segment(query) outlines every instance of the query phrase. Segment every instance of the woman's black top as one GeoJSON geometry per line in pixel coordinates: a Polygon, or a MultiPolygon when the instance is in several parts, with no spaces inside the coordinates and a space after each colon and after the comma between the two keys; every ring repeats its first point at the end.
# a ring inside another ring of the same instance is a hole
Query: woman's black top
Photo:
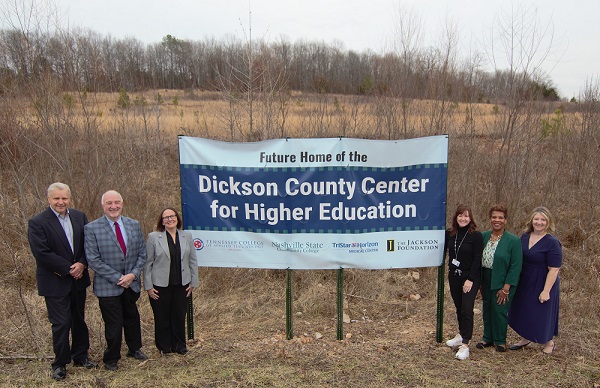
{"type": "Polygon", "coordinates": [[[176,231],[175,242],[170,233],[166,232],[169,249],[170,258],[171,258],[170,266],[169,281],[169,285],[175,285],[182,286],[181,261],[181,249],[179,241],[179,235],[176,231]]]}
{"type": "Polygon", "coordinates": [[[481,266],[483,247],[483,238],[481,233],[477,231],[469,233],[467,227],[461,228],[459,227],[456,234],[451,237],[449,230],[446,231],[445,244],[445,252],[448,252],[448,262],[450,275],[458,276],[462,278],[467,278],[471,281],[480,280],[481,276],[481,266]]]}

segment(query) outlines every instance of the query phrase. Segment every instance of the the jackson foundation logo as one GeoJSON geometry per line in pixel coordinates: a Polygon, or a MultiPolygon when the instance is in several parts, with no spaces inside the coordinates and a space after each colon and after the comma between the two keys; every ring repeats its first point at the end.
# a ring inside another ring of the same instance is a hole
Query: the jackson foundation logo
{"type": "MultiPolygon", "coordinates": [[[[435,239],[405,239],[407,240],[398,241],[395,247],[397,251],[417,251],[434,250],[438,250],[440,245],[439,240],[435,239]]],[[[388,239],[388,251],[390,251],[389,246],[390,244],[388,239]]]]}
{"type": "Polygon", "coordinates": [[[395,240],[391,239],[390,239],[386,241],[386,248],[387,252],[391,252],[395,251],[395,240]]]}

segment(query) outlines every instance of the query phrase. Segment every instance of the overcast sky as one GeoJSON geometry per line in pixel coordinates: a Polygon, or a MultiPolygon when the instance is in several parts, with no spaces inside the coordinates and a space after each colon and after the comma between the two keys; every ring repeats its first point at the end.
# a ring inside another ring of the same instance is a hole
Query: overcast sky
{"type": "Polygon", "coordinates": [[[331,43],[342,42],[345,49],[360,51],[369,49],[376,53],[383,53],[389,46],[397,20],[399,5],[420,16],[425,34],[424,46],[434,45],[448,19],[457,26],[462,58],[468,57],[470,52],[483,50],[483,37],[487,36],[502,12],[511,12],[511,8],[524,7],[537,10],[542,25],[552,25],[554,32],[554,49],[543,65],[563,97],[577,96],[587,80],[597,80],[600,67],[600,24],[597,19],[600,14],[600,0],[579,0],[568,2],[561,0],[516,1],[495,0],[243,0],[54,0],[62,13],[62,20],[71,27],[86,27],[104,35],[109,34],[116,38],[134,37],[145,43],[160,42],[167,33],[179,39],[200,40],[212,37],[220,39],[230,36],[244,38],[249,30],[249,10],[251,14],[252,36],[272,43],[283,37],[292,43],[301,40],[331,43]]]}

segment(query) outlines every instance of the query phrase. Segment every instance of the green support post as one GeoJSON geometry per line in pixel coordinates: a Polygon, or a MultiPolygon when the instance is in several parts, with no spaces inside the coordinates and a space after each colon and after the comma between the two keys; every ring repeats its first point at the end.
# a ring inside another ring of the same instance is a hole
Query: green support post
{"type": "Polygon", "coordinates": [[[293,270],[288,268],[287,270],[286,283],[286,339],[289,340],[293,339],[293,325],[292,318],[293,320],[292,303],[292,284],[293,270]]]}
{"type": "Polygon", "coordinates": [[[343,340],[343,285],[344,281],[343,268],[339,268],[337,271],[337,340],[343,340]]]}
{"type": "Polygon", "coordinates": [[[441,264],[438,268],[438,276],[437,299],[437,312],[436,335],[436,340],[439,344],[442,342],[443,330],[444,291],[445,279],[445,263],[444,265],[445,260],[443,259],[441,264]]]}
{"type": "Polygon", "coordinates": [[[193,340],[194,338],[194,325],[193,306],[193,302],[192,295],[191,295],[185,299],[187,299],[187,335],[188,340],[193,340]]]}

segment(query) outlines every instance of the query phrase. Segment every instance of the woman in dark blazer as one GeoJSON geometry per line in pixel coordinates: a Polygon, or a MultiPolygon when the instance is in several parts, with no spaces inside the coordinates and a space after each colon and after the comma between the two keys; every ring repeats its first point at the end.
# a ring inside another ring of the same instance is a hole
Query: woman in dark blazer
{"type": "Polygon", "coordinates": [[[489,212],[492,230],[483,232],[482,279],[481,287],[483,312],[484,332],[482,341],[475,346],[480,349],[494,345],[496,346],[496,351],[506,352],[507,314],[517,287],[522,266],[522,251],[520,239],[515,235],[510,233],[505,230],[507,219],[507,208],[501,205],[496,205],[491,208],[489,212]]]}
{"type": "Polygon", "coordinates": [[[181,354],[187,354],[185,332],[186,298],[191,296],[193,289],[199,286],[196,252],[194,248],[191,234],[180,229],[182,221],[178,212],[172,208],[167,208],[161,212],[156,227],[156,231],[149,234],[146,245],[147,249],[147,259],[144,266],[144,288],[148,293],[155,320],[155,345],[162,354],[174,352],[181,354]]]}

